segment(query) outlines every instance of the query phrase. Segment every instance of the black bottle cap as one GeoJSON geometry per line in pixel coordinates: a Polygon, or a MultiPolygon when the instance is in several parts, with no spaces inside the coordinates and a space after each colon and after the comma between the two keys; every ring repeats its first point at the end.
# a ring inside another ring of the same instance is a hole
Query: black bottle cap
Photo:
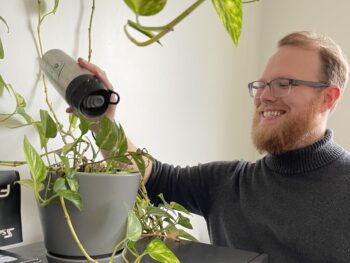
{"type": "Polygon", "coordinates": [[[66,90],[66,100],[69,105],[75,110],[79,111],[84,115],[90,117],[94,117],[102,115],[107,109],[109,105],[110,101],[111,94],[96,77],[92,75],[87,74],[85,75],[81,75],[72,80],[68,86],[66,90]]]}

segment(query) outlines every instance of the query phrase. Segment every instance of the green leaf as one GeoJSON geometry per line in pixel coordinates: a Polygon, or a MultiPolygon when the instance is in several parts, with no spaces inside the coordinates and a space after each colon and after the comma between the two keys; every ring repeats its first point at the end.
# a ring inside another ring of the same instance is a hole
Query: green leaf
{"type": "Polygon", "coordinates": [[[168,218],[164,218],[163,221],[168,223],[174,225],[174,224],[173,220],[172,220],[168,218]]]}
{"type": "Polygon", "coordinates": [[[34,123],[34,125],[39,135],[40,140],[41,148],[44,148],[47,144],[47,138],[45,137],[44,130],[42,124],[43,123],[34,123]]]}
{"type": "Polygon", "coordinates": [[[54,2],[54,6],[53,9],[44,15],[43,14],[42,21],[43,21],[45,17],[51,14],[55,14],[58,8],[59,2],[59,0],[55,0],[54,2]]]}
{"type": "Polygon", "coordinates": [[[108,150],[112,150],[113,148],[116,144],[118,137],[117,131],[116,124],[106,117],[103,117],[101,121],[100,127],[97,132],[96,135],[96,145],[101,149],[108,150]]]}
{"type": "Polygon", "coordinates": [[[124,156],[127,151],[128,147],[128,143],[127,138],[124,131],[123,127],[120,125],[118,125],[116,124],[118,132],[118,147],[119,155],[124,156]]]}
{"type": "MultiPolygon", "coordinates": [[[[4,52],[3,45],[1,39],[0,40],[0,59],[3,59],[4,57],[4,52]]],[[[1,16],[0,17],[0,21],[1,21],[5,24],[7,28],[7,32],[9,32],[9,27],[5,19],[1,16]]],[[[0,88],[0,95],[1,93],[1,86],[0,88]]]]}
{"type": "Polygon", "coordinates": [[[4,90],[7,86],[0,73],[0,97],[2,95],[4,90]]]}
{"type": "Polygon", "coordinates": [[[218,14],[226,29],[232,38],[235,45],[238,46],[239,39],[241,31],[242,23],[242,0],[212,0],[214,6],[218,14]]]}
{"type": "Polygon", "coordinates": [[[64,155],[67,155],[68,152],[71,151],[76,144],[76,142],[71,143],[65,144],[64,148],[63,146],[63,151],[62,151],[64,155]]]}
{"type": "Polygon", "coordinates": [[[166,211],[162,209],[159,207],[147,207],[146,210],[146,215],[149,216],[156,216],[161,217],[170,218],[174,220],[174,217],[166,211]]]}
{"type": "Polygon", "coordinates": [[[129,8],[137,15],[142,16],[151,16],[156,14],[163,10],[165,6],[167,1],[165,0],[124,0],[124,1],[129,8]]]}
{"type": "Polygon", "coordinates": [[[15,183],[19,183],[19,184],[31,189],[34,189],[34,181],[31,179],[24,179],[19,181],[18,181],[15,183]]]}
{"type": "Polygon", "coordinates": [[[0,37],[0,59],[4,59],[4,52],[3,45],[0,37]]]}
{"type": "Polygon", "coordinates": [[[52,13],[55,13],[57,11],[59,3],[59,0],[55,0],[54,7],[52,11],[52,13]]]}
{"type": "Polygon", "coordinates": [[[66,175],[66,176],[70,174],[71,172],[69,160],[66,156],[59,156],[64,166],[64,171],[66,175]]]}
{"type": "Polygon", "coordinates": [[[114,161],[121,163],[124,163],[130,165],[132,164],[132,161],[126,156],[118,156],[120,157],[113,158],[113,162],[114,161]]]}
{"type": "Polygon", "coordinates": [[[49,114],[46,110],[40,110],[40,114],[43,130],[43,131],[45,138],[55,138],[57,134],[57,127],[55,123],[49,114]]]}
{"type": "Polygon", "coordinates": [[[63,165],[64,165],[65,181],[68,185],[70,190],[74,191],[72,192],[77,192],[79,189],[79,183],[75,173],[74,169],[71,169],[70,166],[69,159],[65,156],[59,156],[62,161],[63,165]]]}
{"type": "Polygon", "coordinates": [[[174,207],[170,207],[172,206],[167,202],[166,201],[162,193],[157,196],[162,200],[162,201],[165,207],[171,209],[174,207]]]}
{"type": "Polygon", "coordinates": [[[172,238],[177,238],[182,237],[182,238],[196,242],[198,242],[198,240],[193,236],[188,233],[184,230],[182,229],[178,229],[173,225],[172,225],[167,228],[167,233],[168,235],[174,237],[172,238]]]}
{"type": "Polygon", "coordinates": [[[167,263],[180,263],[180,262],[173,252],[160,240],[158,239],[153,239],[147,246],[145,250],[149,254],[151,258],[160,262],[167,263]]]}
{"type": "Polygon", "coordinates": [[[179,212],[179,217],[178,224],[188,229],[193,229],[193,227],[191,223],[190,224],[190,219],[186,217],[185,217],[180,213],[179,212]]]}
{"type": "Polygon", "coordinates": [[[132,158],[135,162],[138,168],[138,169],[143,176],[145,172],[145,162],[142,155],[139,154],[134,152],[129,152],[129,154],[130,154],[132,158]]]}
{"type": "Polygon", "coordinates": [[[80,138],[78,138],[78,139],[71,143],[66,144],[63,148],[63,155],[67,155],[68,152],[72,151],[77,144],[80,140],[80,138]]]}
{"type": "Polygon", "coordinates": [[[170,204],[173,209],[179,211],[183,212],[187,214],[190,214],[190,212],[185,208],[181,205],[175,202],[171,202],[170,204]]]}
{"type": "Polygon", "coordinates": [[[179,237],[181,237],[191,241],[198,242],[198,240],[193,236],[185,231],[186,230],[179,229],[179,233],[178,231],[179,237]]]}
{"type": "Polygon", "coordinates": [[[68,183],[69,187],[69,189],[73,191],[73,192],[77,192],[79,189],[79,183],[75,175],[73,178],[66,178],[66,182],[68,183]]]}
{"type": "Polygon", "coordinates": [[[23,148],[25,156],[25,158],[27,162],[35,184],[38,183],[42,182],[46,178],[47,174],[47,170],[43,161],[39,155],[28,141],[27,137],[24,138],[23,148]]]}
{"type": "Polygon", "coordinates": [[[55,181],[53,189],[56,194],[57,192],[67,190],[65,179],[62,177],[60,177],[55,181]]]}
{"type": "Polygon", "coordinates": [[[80,121],[79,128],[81,132],[81,135],[83,135],[87,133],[89,129],[90,123],[88,119],[86,119],[79,111],[79,119],[80,121]]]}
{"type": "Polygon", "coordinates": [[[74,114],[70,113],[69,116],[69,131],[71,132],[73,130],[77,127],[77,123],[78,117],[74,114]]]}
{"type": "Polygon", "coordinates": [[[24,108],[26,107],[26,102],[25,100],[19,93],[15,92],[16,99],[16,103],[17,107],[24,108]]]}
{"type": "Polygon", "coordinates": [[[69,173],[66,173],[66,180],[68,184],[70,189],[75,192],[77,192],[79,189],[79,184],[77,176],[75,171],[73,170],[75,169],[69,169],[69,173]]]}
{"type": "Polygon", "coordinates": [[[16,113],[18,114],[25,119],[25,120],[28,124],[33,122],[34,121],[33,118],[26,113],[24,108],[20,107],[17,107],[16,109],[16,113]]]}
{"type": "Polygon", "coordinates": [[[43,183],[40,183],[38,181],[35,185],[35,189],[39,192],[40,192],[45,189],[45,187],[43,183]]]}
{"type": "Polygon", "coordinates": [[[79,193],[78,192],[74,192],[70,190],[65,190],[57,192],[58,195],[69,201],[74,205],[81,211],[83,209],[83,205],[81,197],[79,193]]]}
{"type": "Polygon", "coordinates": [[[128,215],[127,232],[127,238],[130,240],[135,242],[139,240],[141,236],[142,232],[142,228],[141,224],[134,211],[133,210],[129,210],[131,211],[128,211],[128,215]]]}

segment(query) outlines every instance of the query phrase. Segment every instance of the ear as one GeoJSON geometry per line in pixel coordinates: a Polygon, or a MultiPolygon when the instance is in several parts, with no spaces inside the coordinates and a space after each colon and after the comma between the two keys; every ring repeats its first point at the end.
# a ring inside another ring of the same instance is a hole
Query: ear
{"type": "Polygon", "coordinates": [[[339,87],[334,85],[330,86],[330,87],[325,89],[323,93],[323,103],[321,109],[323,111],[332,110],[335,106],[341,95],[341,91],[339,87]]]}

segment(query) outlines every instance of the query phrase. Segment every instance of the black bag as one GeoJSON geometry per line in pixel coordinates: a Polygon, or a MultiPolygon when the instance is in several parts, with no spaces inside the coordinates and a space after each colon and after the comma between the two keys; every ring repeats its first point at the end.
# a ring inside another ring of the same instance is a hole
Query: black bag
{"type": "Polygon", "coordinates": [[[21,192],[20,185],[14,183],[19,180],[19,175],[18,171],[12,170],[14,171],[0,171],[0,247],[18,243],[23,241],[22,233],[21,214],[21,192]]]}

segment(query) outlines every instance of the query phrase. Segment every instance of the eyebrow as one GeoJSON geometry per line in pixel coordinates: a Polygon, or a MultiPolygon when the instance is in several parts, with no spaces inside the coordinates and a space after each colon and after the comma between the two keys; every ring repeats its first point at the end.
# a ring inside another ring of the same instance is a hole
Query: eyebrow
{"type": "MultiPolygon", "coordinates": [[[[285,76],[281,76],[275,77],[270,79],[269,81],[282,78],[283,79],[299,79],[299,78],[289,75],[283,75],[285,76]]],[[[258,81],[269,82],[265,80],[261,78],[260,78],[256,81],[258,81]]]]}

